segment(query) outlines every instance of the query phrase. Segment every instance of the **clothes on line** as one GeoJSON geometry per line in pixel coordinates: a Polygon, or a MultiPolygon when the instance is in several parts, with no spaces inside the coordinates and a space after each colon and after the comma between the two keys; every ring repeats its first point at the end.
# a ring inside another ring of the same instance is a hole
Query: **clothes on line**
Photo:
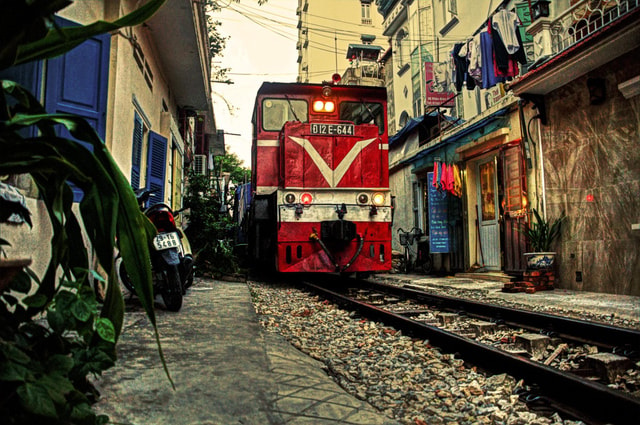
{"type": "Polygon", "coordinates": [[[435,161],[433,168],[433,175],[432,186],[438,190],[448,192],[457,197],[462,197],[462,183],[460,170],[457,164],[447,164],[443,162],[435,161]]]}
{"type": "Polygon", "coordinates": [[[526,64],[527,60],[521,37],[519,28],[522,24],[515,12],[501,9],[487,20],[487,27],[470,39],[463,43],[456,43],[451,53],[454,69],[452,73],[455,87],[457,91],[461,91],[464,85],[469,91],[475,89],[476,85],[482,88],[487,89],[518,75],[519,71],[518,63],[526,64]]]}

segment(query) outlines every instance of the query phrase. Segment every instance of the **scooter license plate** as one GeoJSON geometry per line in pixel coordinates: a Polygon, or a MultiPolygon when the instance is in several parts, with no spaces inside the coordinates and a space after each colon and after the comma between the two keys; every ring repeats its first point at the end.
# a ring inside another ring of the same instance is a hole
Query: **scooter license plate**
{"type": "Polygon", "coordinates": [[[164,233],[156,235],[153,240],[154,247],[157,251],[173,248],[178,248],[180,243],[179,237],[177,232],[171,233],[164,233]]]}

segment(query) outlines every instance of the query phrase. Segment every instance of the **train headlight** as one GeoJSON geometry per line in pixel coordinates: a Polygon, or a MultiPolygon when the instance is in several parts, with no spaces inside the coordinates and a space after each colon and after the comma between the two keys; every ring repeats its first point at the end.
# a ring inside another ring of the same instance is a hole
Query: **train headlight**
{"type": "Polygon", "coordinates": [[[320,100],[314,101],[313,108],[314,112],[323,112],[324,108],[324,101],[320,100]]]}
{"type": "Polygon", "coordinates": [[[369,196],[365,193],[360,193],[357,198],[357,202],[360,204],[367,204],[369,201],[369,196]]]}
{"type": "Polygon", "coordinates": [[[310,205],[313,199],[312,195],[309,193],[303,193],[300,198],[301,202],[304,205],[310,205]]]}
{"type": "Polygon", "coordinates": [[[335,104],[333,101],[329,100],[317,100],[313,102],[313,112],[327,113],[331,113],[335,111],[335,104]]]}
{"type": "Polygon", "coordinates": [[[328,97],[331,96],[332,92],[332,91],[331,87],[327,86],[324,86],[322,90],[322,94],[324,97],[328,97]]]}
{"type": "Polygon", "coordinates": [[[294,194],[293,193],[289,193],[285,195],[285,202],[288,204],[292,204],[294,203],[296,199],[294,194]]]}
{"type": "Polygon", "coordinates": [[[326,101],[324,104],[324,112],[328,112],[329,113],[334,112],[335,108],[335,103],[332,101],[326,101]]]}
{"type": "Polygon", "coordinates": [[[374,193],[372,200],[373,204],[377,206],[381,206],[384,205],[385,200],[385,196],[383,193],[377,192],[379,193],[374,193]]]}

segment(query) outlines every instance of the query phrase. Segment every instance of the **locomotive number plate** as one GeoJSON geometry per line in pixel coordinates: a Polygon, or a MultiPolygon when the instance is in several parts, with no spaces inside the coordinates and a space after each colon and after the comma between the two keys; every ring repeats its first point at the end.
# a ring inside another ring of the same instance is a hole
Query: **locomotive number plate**
{"type": "Polygon", "coordinates": [[[336,136],[344,135],[353,136],[355,133],[355,128],[354,124],[331,124],[311,123],[310,128],[311,134],[320,135],[338,135],[336,136]]]}
{"type": "Polygon", "coordinates": [[[153,242],[154,248],[158,251],[173,248],[179,248],[180,240],[177,232],[172,233],[161,233],[154,237],[153,242]]]}

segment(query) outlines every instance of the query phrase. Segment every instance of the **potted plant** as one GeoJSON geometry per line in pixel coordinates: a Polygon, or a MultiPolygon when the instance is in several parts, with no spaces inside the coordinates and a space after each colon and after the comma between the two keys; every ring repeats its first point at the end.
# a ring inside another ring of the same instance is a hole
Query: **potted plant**
{"type": "Polygon", "coordinates": [[[548,269],[553,266],[555,259],[555,252],[551,251],[551,247],[560,234],[562,221],[566,218],[563,211],[561,216],[553,220],[547,219],[541,216],[539,212],[534,208],[532,208],[533,218],[524,229],[523,231],[531,247],[532,252],[523,253],[527,262],[527,269],[532,270],[548,269]]]}

